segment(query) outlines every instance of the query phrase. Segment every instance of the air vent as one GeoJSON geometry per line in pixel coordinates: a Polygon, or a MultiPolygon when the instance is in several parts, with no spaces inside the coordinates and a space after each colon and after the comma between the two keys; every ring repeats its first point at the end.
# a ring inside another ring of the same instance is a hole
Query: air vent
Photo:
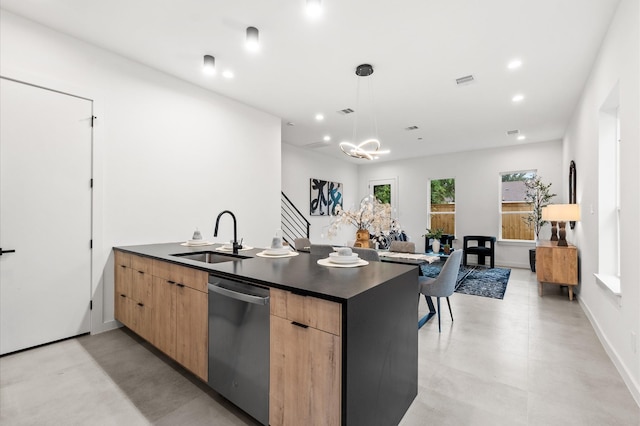
{"type": "Polygon", "coordinates": [[[469,84],[475,81],[473,75],[470,75],[462,77],[456,79],[456,84],[458,85],[469,84]]]}
{"type": "Polygon", "coordinates": [[[516,129],[514,130],[509,130],[505,133],[509,136],[512,136],[517,135],[521,132],[520,131],[516,129]]]}
{"type": "Polygon", "coordinates": [[[303,147],[309,149],[316,149],[326,147],[330,145],[329,142],[319,141],[321,142],[316,142],[304,145],[303,147]]]}
{"type": "Polygon", "coordinates": [[[416,130],[420,127],[414,125],[412,126],[406,127],[405,130],[408,131],[416,130]]]}
{"type": "Polygon", "coordinates": [[[347,108],[337,111],[338,114],[345,115],[350,114],[354,112],[354,110],[350,108],[347,108]]]}

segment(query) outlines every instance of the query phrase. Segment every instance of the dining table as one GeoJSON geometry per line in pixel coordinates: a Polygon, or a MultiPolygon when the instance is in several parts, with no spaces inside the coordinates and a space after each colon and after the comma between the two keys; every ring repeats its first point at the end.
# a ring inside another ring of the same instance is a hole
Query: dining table
{"type": "MultiPolygon", "coordinates": [[[[418,266],[419,276],[424,276],[423,271],[421,266],[425,264],[436,262],[442,260],[439,256],[432,254],[403,253],[397,252],[391,252],[387,250],[378,250],[379,258],[381,262],[395,263],[409,265],[413,265],[418,266]]],[[[432,299],[430,296],[424,295],[427,304],[429,309],[428,313],[418,320],[418,330],[437,313],[432,299]]],[[[420,297],[420,292],[417,296],[420,297]]]]}

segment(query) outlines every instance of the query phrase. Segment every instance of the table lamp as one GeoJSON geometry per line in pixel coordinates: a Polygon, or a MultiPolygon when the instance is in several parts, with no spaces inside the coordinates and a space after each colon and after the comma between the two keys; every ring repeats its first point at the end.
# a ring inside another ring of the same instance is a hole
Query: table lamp
{"type": "Polygon", "coordinates": [[[578,204],[552,204],[547,206],[546,207],[546,220],[558,222],[559,232],[558,246],[568,246],[566,239],[566,221],[580,221],[580,208],[578,204]]]}
{"type": "Polygon", "coordinates": [[[542,220],[551,222],[551,236],[550,241],[558,241],[557,226],[557,222],[556,220],[552,220],[549,216],[548,210],[548,206],[544,206],[543,208],[542,206],[542,212],[541,214],[542,220]]]}

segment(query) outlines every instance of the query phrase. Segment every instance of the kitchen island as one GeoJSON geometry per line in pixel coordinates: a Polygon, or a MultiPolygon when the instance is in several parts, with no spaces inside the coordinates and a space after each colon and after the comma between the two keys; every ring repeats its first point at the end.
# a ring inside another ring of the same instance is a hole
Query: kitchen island
{"type": "Polygon", "coordinates": [[[186,367],[207,382],[207,371],[201,360],[206,349],[206,314],[203,310],[206,284],[201,282],[210,276],[236,280],[271,289],[269,420],[270,425],[293,424],[397,425],[417,394],[417,333],[418,271],[415,267],[377,262],[358,268],[334,268],[317,265],[318,257],[303,253],[295,257],[265,258],[255,256],[261,249],[240,252],[245,258],[210,264],[174,255],[217,250],[220,246],[184,247],[177,243],[116,247],[116,317],[143,337],[180,362],[177,353],[197,348],[193,357],[201,361],[186,367]],[[192,295],[175,302],[177,326],[162,313],[162,298],[155,295],[165,293],[170,284],[179,285],[178,291],[192,290],[192,295]],[[148,311],[130,318],[131,309],[118,309],[118,302],[129,298],[121,291],[145,295],[150,302],[144,303],[133,298],[130,305],[148,311]],[[136,279],[152,283],[143,285],[143,292],[122,285],[129,275],[134,287],[136,279]],[[170,338],[163,337],[167,327],[175,330],[170,338]],[[182,331],[193,335],[186,341],[179,335],[182,331]],[[161,346],[172,338],[183,342],[161,346]],[[196,304],[195,310],[184,305],[192,302],[196,304]],[[139,326],[145,321],[149,322],[149,327],[139,326]],[[193,317],[179,323],[188,314],[193,317]]]}

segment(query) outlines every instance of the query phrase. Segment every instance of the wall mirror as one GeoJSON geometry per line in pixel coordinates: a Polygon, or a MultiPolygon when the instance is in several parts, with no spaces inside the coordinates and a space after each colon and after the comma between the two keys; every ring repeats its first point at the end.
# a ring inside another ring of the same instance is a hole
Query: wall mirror
{"type": "MultiPolygon", "coordinates": [[[[572,160],[569,167],[569,204],[577,204],[576,195],[576,166],[574,161],[572,160]]],[[[571,229],[574,229],[576,221],[570,221],[569,223],[571,229]]]]}

